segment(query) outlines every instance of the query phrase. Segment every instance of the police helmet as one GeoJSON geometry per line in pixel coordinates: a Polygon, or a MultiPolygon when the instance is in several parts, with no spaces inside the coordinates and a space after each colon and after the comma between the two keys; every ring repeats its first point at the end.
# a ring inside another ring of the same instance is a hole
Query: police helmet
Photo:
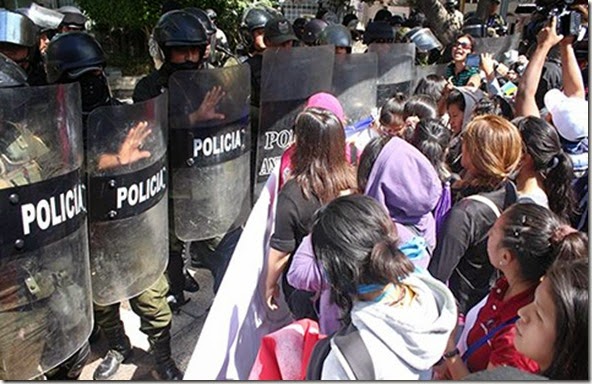
{"type": "Polygon", "coordinates": [[[4,88],[15,87],[23,86],[27,84],[27,75],[25,71],[20,66],[10,59],[4,55],[0,53],[0,88],[4,88]]]}
{"type": "Polygon", "coordinates": [[[0,43],[8,43],[28,47],[34,47],[37,43],[38,35],[37,37],[38,30],[34,23],[26,16],[22,14],[4,9],[0,9],[0,43]]]}
{"type": "Polygon", "coordinates": [[[318,19],[311,19],[305,26],[303,32],[302,40],[305,44],[310,45],[316,45],[320,34],[328,25],[325,21],[318,19]]]}
{"type": "Polygon", "coordinates": [[[349,29],[342,25],[338,24],[328,25],[320,34],[319,37],[319,44],[322,45],[332,44],[337,47],[352,48],[352,37],[349,29]]]}
{"type": "Polygon", "coordinates": [[[98,69],[103,69],[106,64],[104,52],[100,45],[95,38],[87,33],[79,31],[73,31],[60,34],[53,38],[47,47],[46,56],[46,65],[47,79],[49,83],[55,83],[67,76],[68,79],[74,79],[87,72],[98,69]]]}
{"type": "Polygon", "coordinates": [[[202,24],[193,14],[183,10],[173,10],[162,15],[155,26],[153,35],[155,40],[161,49],[166,53],[168,47],[181,46],[206,46],[208,42],[208,38],[206,30],[202,24]]]}
{"type": "Polygon", "coordinates": [[[373,21],[368,24],[364,33],[363,43],[367,45],[374,42],[393,42],[395,38],[394,30],[387,22],[383,21],[373,21]]]}
{"type": "Polygon", "coordinates": [[[308,23],[309,19],[305,17],[299,17],[294,20],[294,21],[292,25],[296,36],[299,40],[301,40],[303,35],[304,27],[307,23],[308,23]]]}
{"type": "Polygon", "coordinates": [[[77,7],[73,6],[63,6],[56,10],[64,15],[64,17],[62,21],[61,26],[65,26],[74,29],[81,30],[85,30],[85,24],[87,19],[77,7]]]}
{"type": "Polygon", "coordinates": [[[42,6],[32,3],[29,7],[25,8],[19,8],[15,11],[26,16],[39,28],[39,32],[43,33],[48,31],[57,30],[64,18],[64,14],[52,9],[46,8],[42,6]]]}
{"type": "Polygon", "coordinates": [[[183,9],[194,16],[201,22],[205,29],[208,36],[215,34],[217,30],[212,20],[204,10],[194,7],[188,7],[183,9]]]}
{"type": "Polygon", "coordinates": [[[254,41],[252,33],[255,30],[264,28],[268,21],[274,18],[271,12],[266,9],[262,8],[249,8],[244,12],[239,29],[239,35],[243,43],[246,47],[251,48],[254,41]]]}
{"type": "Polygon", "coordinates": [[[373,21],[382,21],[389,22],[392,16],[392,13],[387,9],[381,9],[377,11],[373,19],[373,21]]]}

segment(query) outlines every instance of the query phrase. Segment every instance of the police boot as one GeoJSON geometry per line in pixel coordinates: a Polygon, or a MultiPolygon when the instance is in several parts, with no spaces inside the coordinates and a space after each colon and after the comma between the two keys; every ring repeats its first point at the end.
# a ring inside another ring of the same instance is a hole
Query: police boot
{"type": "Polygon", "coordinates": [[[148,338],[151,345],[152,353],[154,357],[155,363],[156,378],[159,380],[171,381],[172,380],[183,380],[183,373],[178,368],[171,356],[170,334],[170,330],[168,329],[157,339],[148,338]]]}
{"type": "Polygon", "coordinates": [[[191,241],[187,242],[183,242],[182,253],[183,262],[184,280],[184,285],[183,290],[189,292],[193,293],[199,291],[200,287],[199,284],[189,272],[185,266],[188,260],[191,256],[190,255],[191,241]]]}
{"type": "Polygon", "coordinates": [[[132,352],[131,342],[125,333],[123,328],[117,328],[117,329],[104,333],[107,337],[109,345],[109,350],[103,360],[99,365],[94,372],[93,377],[94,380],[108,380],[116,374],[121,364],[122,363],[131,356],[132,352]]]}

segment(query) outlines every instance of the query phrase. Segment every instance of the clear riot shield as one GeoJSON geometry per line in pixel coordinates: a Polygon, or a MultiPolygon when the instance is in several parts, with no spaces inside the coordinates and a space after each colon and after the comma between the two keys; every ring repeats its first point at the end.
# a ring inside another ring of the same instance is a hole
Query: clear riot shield
{"type": "Polygon", "coordinates": [[[411,43],[383,44],[385,43],[371,43],[368,48],[368,52],[375,52],[378,57],[378,75],[377,98],[377,105],[380,106],[397,92],[401,92],[407,95],[411,95],[412,89],[411,89],[415,74],[415,44],[411,43]]]}
{"type": "Polygon", "coordinates": [[[517,50],[520,42],[520,34],[516,34],[514,35],[509,35],[501,37],[495,37],[475,38],[475,51],[474,53],[478,54],[487,53],[491,53],[494,59],[498,61],[503,61],[503,54],[511,50],[517,50]]]}
{"type": "Polygon", "coordinates": [[[373,108],[376,107],[377,87],[378,60],[376,54],[372,53],[366,53],[364,54],[341,54],[335,55],[331,92],[338,98],[344,109],[347,120],[346,125],[353,125],[361,120],[370,116],[373,108]]]}
{"type": "Polygon", "coordinates": [[[250,70],[247,64],[223,68],[174,72],[169,81],[170,101],[169,136],[170,166],[172,174],[171,196],[173,200],[174,227],[177,237],[183,241],[203,240],[222,235],[242,225],[247,219],[251,204],[250,175],[250,159],[251,137],[249,116],[250,70]]]}
{"type": "Polygon", "coordinates": [[[333,46],[326,46],[283,48],[268,49],[264,51],[261,78],[261,96],[260,121],[258,130],[256,164],[254,186],[254,197],[258,197],[267,179],[280,159],[282,152],[292,143],[293,126],[296,115],[301,111],[308,98],[316,92],[331,90],[333,65],[335,55],[333,46]]]}
{"type": "Polygon", "coordinates": [[[53,86],[5,88],[0,91],[0,233],[0,380],[27,380],[39,375],[63,362],[82,346],[89,336],[92,328],[92,309],[85,195],[82,171],[83,159],[81,111],[79,85],[75,84],[53,86]]]}
{"type": "Polygon", "coordinates": [[[87,158],[90,246],[93,301],[101,305],[108,305],[136,296],[154,284],[164,271],[168,260],[168,233],[167,198],[168,174],[166,162],[167,142],[168,97],[166,93],[155,98],[139,103],[99,107],[90,114],[87,121],[87,158]]]}
{"type": "Polygon", "coordinates": [[[412,88],[413,93],[416,87],[419,81],[427,76],[432,74],[436,75],[445,76],[448,64],[434,64],[430,65],[422,66],[419,65],[415,66],[416,73],[412,88]]]}

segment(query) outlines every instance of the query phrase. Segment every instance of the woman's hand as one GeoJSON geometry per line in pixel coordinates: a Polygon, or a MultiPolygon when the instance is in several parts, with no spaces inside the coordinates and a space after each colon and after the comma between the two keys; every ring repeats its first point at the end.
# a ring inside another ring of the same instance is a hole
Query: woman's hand
{"type": "Polygon", "coordinates": [[[546,48],[549,49],[559,43],[563,39],[563,35],[559,34],[559,36],[556,31],[557,17],[554,16],[551,20],[549,24],[540,30],[537,36],[537,44],[546,48]]]}
{"type": "Polygon", "coordinates": [[[278,310],[279,306],[277,300],[278,300],[280,292],[279,291],[279,286],[277,283],[270,287],[266,287],[265,294],[266,303],[268,308],[272,311],[278,310]]]}
{"type": "Polygon", "coordinates": [[[495,74],[495,62],[492,55],[489,53],[484,53],[480,55],[481,60],[480,61],[480,68],[485,74],[488,80],[492,80],[495,74]]]}

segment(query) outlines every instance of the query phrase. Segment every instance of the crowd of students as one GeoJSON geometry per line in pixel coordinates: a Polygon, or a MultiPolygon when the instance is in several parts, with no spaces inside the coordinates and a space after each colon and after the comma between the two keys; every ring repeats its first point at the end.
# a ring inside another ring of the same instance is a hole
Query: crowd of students
{"type": "MultiPolygon", "coordinates": [[[[420,80],[412,97],[396,94],[384,103],[372,131],[373,139],[365,146],[359,159],[352,160],[343,131],[344,112],[336,98],[327,93],[315,94],[295,120],[294,144],[282,158],[282,179],[265,277],[265,296],[269,310],[276,310],[281,296],[278,282],[282,273],[282,292],[295,321],[316,321],[326,337],[294,363],[307,368],[307,379],[460,379],[484,371],[491,371],[491,377],[588,379],[588,273],[587,190],[577,189],[578,181],[587,180],[587,164],[582,164],[580,155],[587,152],[587,103],[583,78],[573,50],[573,37],[557,35],[554,19],[540,31],[534,52],[522,73],[515,99],[501,96],[497,75],[490,77],[492,61],[490,54],[482,54],[480,70],[466,68],[466,58],[475,45],[470,35],[460,35],[453,46],[448,78],[432,75],[420,80]],[[561,53],[563,89],[547,89],[541,111],[537,106],[536,95],[546,53],[557,44],[561,53]],[[500,372],[504,366],[519,369],[500,372]]],[[[289,379],[303,379],[303,369],[297,375],[289,379]]]]}

